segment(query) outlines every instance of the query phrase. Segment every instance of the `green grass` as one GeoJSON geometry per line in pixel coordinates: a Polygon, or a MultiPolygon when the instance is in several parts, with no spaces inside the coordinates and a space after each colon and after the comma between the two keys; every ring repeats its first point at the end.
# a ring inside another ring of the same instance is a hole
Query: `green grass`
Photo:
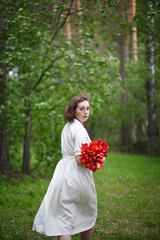
{"type": "MultiPolygon", "coordinates": [[[[98,216],[92,240],[156,240],[160,239],[160,159],[156,158],[151,158],[143,156],[111,153],[110,154],[103,169],[94,173],[94,177],[97,191],[98,203],[98,216]]],[[[20,179],[11,179],[1,176],[0,179],[0,240],[26,240],[24,239],[32,240],[36,239],[40,240],[51,239],[55,239],[52,237],[47,237],[40,234],[36,233],[31,230],[34,217],[42,200],[50,181],[51,177],[42,178],[41,176],[24,176],[20,179]]],[[[79,240],[79,235],[72,236],[72,240],[79,240]]]]}

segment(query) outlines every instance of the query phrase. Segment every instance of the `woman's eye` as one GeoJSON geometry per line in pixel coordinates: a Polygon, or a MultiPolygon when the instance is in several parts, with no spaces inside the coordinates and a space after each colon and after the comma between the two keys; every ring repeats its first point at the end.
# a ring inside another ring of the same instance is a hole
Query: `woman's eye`
{"type": "MultiPolygon", "coordinates": [[[[85,108],[81,108],[78,110],[82,111],[86,111],[85,110],[85,108]]],[[[86,109],[88,111],[90,111],[90,107],[89,107],[87,108],[86,109]]]]}

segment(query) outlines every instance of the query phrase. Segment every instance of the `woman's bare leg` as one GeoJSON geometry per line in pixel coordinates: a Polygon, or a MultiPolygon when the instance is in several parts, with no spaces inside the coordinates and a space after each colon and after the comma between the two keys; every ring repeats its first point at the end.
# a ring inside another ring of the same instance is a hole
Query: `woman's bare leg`
{"type": "Polygon", "coordinates": [[[80,233],[80,239],[83,240],[91,240],[94,228],[94,227],[86,231],[80,233]]]}
{"type": "Polygon", "coordinates": [[[56,240],[71,240],[71,236],[69,235],[65,235],[61,236],[57,236],[56,240]]]}

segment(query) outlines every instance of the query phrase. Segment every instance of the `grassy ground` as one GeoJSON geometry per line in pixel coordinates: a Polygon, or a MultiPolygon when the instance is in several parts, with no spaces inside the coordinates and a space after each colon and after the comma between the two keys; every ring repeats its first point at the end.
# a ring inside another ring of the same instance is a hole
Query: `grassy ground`
{"type": "MultiPolygon", "coordinates": [[[[142,156],[110,153],[110,155],[106,161],[104,168],[94,173],[94,177],[97,191],[98,203],[98,217],[93,236],[93,240],[146,240],[156,240],[160,239],[160,159],[156,158],[151,158],[142,156]]],[[[0,240],[32,240],[37,239],[41,240],[54,239],[53,237],[47,237],[31,231],[33,220],[50,181],[50,177],[30,176],[24,176],[21,178],[11,179],[1,176],[0,179],[0,240]]],[[[72,240],[79,240],[79,235],[72,236],[72,240]]]]}

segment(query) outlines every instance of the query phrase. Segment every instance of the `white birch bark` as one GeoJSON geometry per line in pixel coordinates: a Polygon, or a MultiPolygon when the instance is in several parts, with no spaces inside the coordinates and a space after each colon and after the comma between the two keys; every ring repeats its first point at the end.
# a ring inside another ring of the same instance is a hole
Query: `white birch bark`
{"type": "MultiPolygon", "coordinates": [[[[134,25],[132,28],[132,59],[136,62],[138,61],[137,48],[137,30],[135,22],[134,25]]],[[[133,12],[132,21],[133,21],[136,14],[136,0],[132,0],[132,14],[133,12]]]]}
{"type": "MultiPolygon", "coordinates": [[[[154,100],[155,96],[155,77],[154,58],[154,40],[152,32],[152,30],[154,27],[154,18],[153,15],[150,19],[150,23],[152,27],[152,29],[149,29],[147,33],[146,46],[146,61],[148,74],[147,78],[146,87],[147,95],[148,115],[148,155],[153,156],[155,156],[156,152],[156,142],[158,138],[158,131],[157,118],[157,114],[155,102],[154,100]]],[[[152,3],[150,2],[148,2],[148,4],[150,12],[153,11],[152,3]]]]}

